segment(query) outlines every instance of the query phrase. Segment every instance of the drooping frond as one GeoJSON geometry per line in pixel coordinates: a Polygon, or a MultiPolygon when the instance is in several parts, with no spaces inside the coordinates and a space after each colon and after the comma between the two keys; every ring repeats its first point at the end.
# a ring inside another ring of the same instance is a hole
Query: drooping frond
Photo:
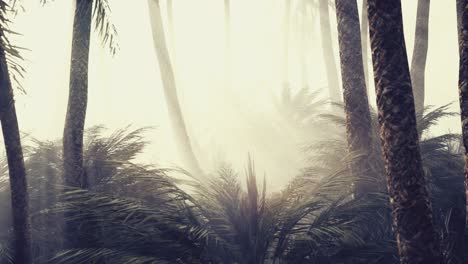
{"type": "Polygon", "coordinates": [[[103,45],[108,47],[112,55],[113,55],[118,51],[119,47],[117,37],[118,39],[118,34],[115,25],[112,21],[111,16],[111,9],[108,0],[93,0],[94,7],[93,8],[93,14],[95,29],[100,35],[103,45]]]}

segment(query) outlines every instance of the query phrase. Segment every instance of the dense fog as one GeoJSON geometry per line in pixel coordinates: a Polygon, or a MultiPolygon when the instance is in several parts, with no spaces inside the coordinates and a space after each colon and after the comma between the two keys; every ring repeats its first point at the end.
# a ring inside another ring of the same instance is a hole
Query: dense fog
{"type": "MultiPolygon", "coordinates": [[[[269,184],[276,188],[286,183],[303,165],[298,143],[281,127],[285,125],[274,104],[280,93],[286,78],[294,92],[305,86],[312,91],[321,91],[322,98],[328,94],[316,1],[293,1],[287,42],[284,27],[284,1],[263,0],[259,1],[236,0],[231,3],[231,26],[230,43],[226,49],[223,0],[201,0],[197,1],[173,1],[173,25],[169,26],[165,0],[160,2],[168,44],[173,58],[179,97],[195,153],[203,168],[209,171],[222,161],[232,163],[236,169],[243,171],[248,153],[253,157],[260,172],[265,173],[269,184]],[[288,64],[284,65],[286,55],[288,64]],[[285,56],[285,44],[288,52],[285,56]]],[[[93,32],[90,58],[89,99],[86,126],[104,125],[111,131],[131,124],[135,128],[146,126],[155,128],[147,132],[147,138],[151,143],[142,156],[144,160],[171,167],[182,165],[177,153],[165,103],[157,60],[153,48],[147,2],[138,0],[131,3],[120,1],[110,1],[111,19],[117,28],[119,49],[114,56],[103,46],[97,33],[93,32]]],[[[74,5],[72,1],[54,1],[43,6],[36,1],[23,1],[24,11],[20,11],[15,18],[13,28],[22,35],[13,37],[18,45],[29,50],[22,52],[26,73],[21,83],[25,91],[16,95],[21,130],[38,139],[59,139],[63,133],[68,90],[70,54],[74,5]]],[[[439,106],[450,103],[452,111],[458,109],[457,94],[458,57],[455,6],[453,1],[435,0],[431,3],[428,59],[426,69],[426,104],[439,106]]],[[[406,44],[410,61],[413,48],[417,1],[402,1],[406,44]]],[[[437,134],[450,130],[457,133],[460,129],[459,118],[442,119],[433,132],[437,134]]],[[[334,8],[330,8],[330,16],[335,60],[339,70],[338,43],[334,8]]],[[[375,106],[373,81],[369,101],[375,106]]],[[[367,66],[372,69],[370,54],[367,66]]],[[[360,12],[362,3],[358,1],[360,12]]]]}

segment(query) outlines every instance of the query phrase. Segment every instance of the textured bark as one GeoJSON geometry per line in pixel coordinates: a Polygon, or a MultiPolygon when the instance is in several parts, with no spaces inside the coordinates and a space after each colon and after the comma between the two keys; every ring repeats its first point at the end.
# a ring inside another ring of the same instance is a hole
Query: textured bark
{"type": "Polygon", "coordinates": [[[4,50],[0,48],[0,119],[8,164],[11,194],[12,214],[13,218],[14,240],[14,263],[22,263],[26,264],[31,263],[32,259],[31,252],[31,236],[28,203],[28,195],[26,175],[20,135],[18,123],[14,101],[14,97],[5,54],[4,50]]]}
{"type": "Polygon", "coordinates": [[[87,188],[87,181],[84,176],[83,165],[83,146],[84,128],[86,115],[88,95],[88,69],[92,13],[92,1],[88,0],[76,0],[76,7],[74,17],[70,76],[68,104],[66,116],[63,141],[64,177],[66,185],[76,187],[87,188]]]}
{"type": "Polygon", "coordinates": [[[197,160],[193,152],[189,137],[187,131],[182,112],[179,102],[173,67],[169,56],[164,33],[159,3],[157,0],[148,0],[149,9],[154,45],[155,51],[159,62],[165,97],[172,126],[175,136],[177,146],[184,162],[190,172],[200,175],[202,173],[197,160]]]}
{"type": "Polygon", "coordinates": [[[319,0],[320,19],[321,37],[324,59],[326,67],[326,71],[328,82],[329,96],[332,101],[337,102],[341,101],[339,85],[337,67],[335,62],[335,58],[333,50],[329,12],[329,0],[319,0]]]}
{"type": "Polygon", "coordinates": [[[370,88],[370,81],[368,65],[368,59],[369,61],[368,52],[368,46],[369,32],[368,23],[367,4],[367,0],[363,0],[362,10],[361,17],[361,32],[362,52],[362,56],[364,67],[364,73],[366,80],[366,86],[369,91],[370,88]]]}
{"type": "Polygon", "coordinates": [[[363,63],[358,8],[356,0],[336,0],[336,13],[337,17],[342,80],[344,105],[346,116],[346,128],[348,147],[349,152],[359,154],[351,166],[351,170],[356,177],[355,190],[356,195],[361,195],[376,190],[366,177],[367,159],[369,152],[369,147],[372,146],[372,132],[371,119],[366,88],[363,63]]]}
{"type": "Polygon", "coordinates": [[[425,72],[428,49],[429,18],[430,0],[418,0],[417,16],[414,47],[411,65],[411,76],[416,112],[418,113],[422,112],[424,108],[425,86],[425,72]]]}
{"type": "Polygon", "coordinates": [[[457,0],[457,24],[458,32],[459,54],[459,100],[461,111],[462,136],[464,148],[464,187],[465,195],[464,200],[465,210],[458,210],[455,212],[457,217],[463,220],[463,225],[459,224],[450,230],[456,235],[455,239],[454,253],[456,261],[455,263],[462,263],[463,250],[464,238],[464,232],[467,225],[466,208],[468,204],[467,200],[468,196],[468,0],[457,0]]]}
{"type": "Polygon", "coordinates": [[[386,171],[387,183],[400,259],[402,264],[422,264],[441,263],[441,256],[438,236],[435,230],[420,154],[414,102],[404,37],[401,7],[401,2],[397,0],[392,1],[380,0],[368,0],[368,14],[377,100],[379,125],[386,171]]]}

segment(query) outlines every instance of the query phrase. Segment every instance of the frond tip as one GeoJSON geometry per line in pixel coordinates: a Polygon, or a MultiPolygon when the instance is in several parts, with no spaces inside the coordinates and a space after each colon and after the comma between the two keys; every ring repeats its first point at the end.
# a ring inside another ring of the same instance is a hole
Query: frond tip
{"type": "Polygon", "coordinates": [[[112,55],[113,55],[118,51],[119,47],[117,39],[118,35],[117,30],[114,24],[111,19],[111,9],[109,5],[108,0],[94,0],[93,3],[94,4],[93,11],[93,17],[95,25],[95,30],[100,34],[103,45],[108,47],[112,55]]]}

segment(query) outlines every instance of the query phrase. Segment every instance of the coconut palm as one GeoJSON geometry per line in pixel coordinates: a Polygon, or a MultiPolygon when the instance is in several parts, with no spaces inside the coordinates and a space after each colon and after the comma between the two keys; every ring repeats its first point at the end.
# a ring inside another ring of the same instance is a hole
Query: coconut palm
{"type": "MultiPolygon", "coordinates": [[[[370,152],[369,146],[372,146],[372,128],[365,79],[362,55],[360,28],[357,1],[349,0],[336,0],[336,13],[338,24],[338,29],[343,90],[344,105],[346,116],[346,125],[348,148],[348,152],[360,155],[361,159],[355,159],[357,162],[351,165],[355,172],[364,173],[368,166],[367,162],[367,158],[370,152]]],[[[364,180],[357,178],[355,184],[356,192],[357,196],[370,191],[376,191],[364,180]]]]}
{"type": "Polygon", "coordinates": [[[187,167],[189,172],[200,175],[202,172],[192,148],[191,142],[187,130],[179,101],[173,66],[171,61],[166,43],[165,35],[162,23],[161,12],[158,0],[148,0],[148,4],[150,16],[154,46],[157,57],[159,61],[162,81],[163,83],[164,92],[172,126],[175,136],[175,140],[184,163],[187,167]]]}
{"type": "Polygon", "coordinates": [[[401,263],[441,263],[441,255],[427,190],[421,158],[413,95],[404,39],[401,9],[401,1],[384,1],[368,0],[368,14],[373,61],[382,148],[385,163],[388,186],[397,240],[401,263]]]}
{"type": "Polygon", "coordinates": [[[7,34],[8,30],[8,16],[9,8],[8,3],[4,1],[0,1],[0,119],[2,128],[3,140],[5,147],[8,164],[9,177],[11,196],[11,204],[13,228],[14,233],[13,237],[14,253],[12,258],[15,263],[31,263],[31,244],[30,223],[28,209],[28,196],[26,176],[21,139],[15,105],[12,83],[10,75],[12,71],[16,71],[21,70],[20,65],[16,59],[20,57],[14,46],[9,43],[7,34]]]}
{"type": "MultiPolygon", "coordinates": [[[[458,86],[460,107],[462,130],[462,139],[464,150],[464,159],[465,163],[464,168],[464,174],[465,206],[468,195],[468,120],[468,64],[468,1],[462,0],[457,0],[457,9],[458,31],[459,55],[459,79],[458,86]]],[[[465,229],[466,227],[466,210],[456,212],[458,217],[465,220],[465,229]]],[[[457,247],[456,249],[458,260],[463,251],[462,247],[457,247]]],[[[460,235],[459,243],[463,243],[463,238],[462,236],[464,229],[458,229],[460,235]]]]}
{"type": "Polygon", "coordinates": [[[88,73],[91,30],[91,25],[94,17],[96,29],[100,33],[103,43],[108,44],[111,52],[114,53],[117,48],[115,37],[116,37],[116,32],[115,28],[109,19],[110,8],[106,0],[76,0],[73,28],[70,74],[69,92],[63,139],[64,170],[65,184],[78,187],[87,188],[88,184],[83,171],[83,140],[88,98],[88,73]]]}

